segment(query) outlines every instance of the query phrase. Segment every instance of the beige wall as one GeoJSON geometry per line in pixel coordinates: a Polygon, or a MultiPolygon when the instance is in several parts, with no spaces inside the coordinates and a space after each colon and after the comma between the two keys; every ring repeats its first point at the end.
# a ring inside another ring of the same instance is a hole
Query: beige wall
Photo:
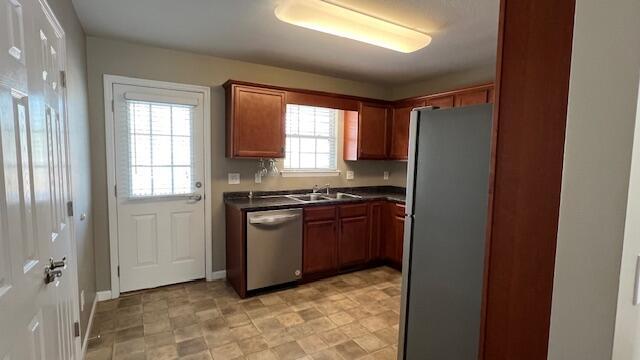
{"type": "Polygon", "coordinates": [[[84,337],[96,289],[95,284],[94,248],[92,217],[91,188],[90,166],[91,168],[89,128],[85,40],[85,35],[74,10],[71,0],[48,0],[50,5],[64,29],[66,37],[68,112],[73,193],[75,212],[74,230],[77,249],[78,274],[79,290],[85,292],[85,307],[81,314],[81,323],[82,333],[84,337]],[[79,220],[82,213],[87,214],[87,219],[83,221],[79,220]]]}
{"type": "MultiPolygon", "coordinates": [[[[624,234],[634,127],[638,94],[638,72],[640,68],[640,21],[640,2],[636,0],[621,0],[610,2],[595,0],[576,0],[576,9],[563,174],[548,359],[568,360],[579,359],[600,360],[611,359],[618,298],[618,290],[624,234]]],[[[624,289],[622,303],[630,303],[630,289],[624,289]]],[[[632,359],[629,353],[618,359],[632,359]]]]}
{"type": "Polygon", "coordinates": [[[390,91],[387,87],[307,73],[179,51],[164,49],[102,38],[87,37],[88,76],[91,126],[93,195],[94,201],[94,229],[96,236],[96,276],[98,290],[110,289],[110,278],[104,121],[103,74],[109,74],[208,86],[212,88],[212,168],[213,256],[214,270],[225,269],[225,245],[224,214],[222,192],[233,191],[272,189],[310,188],[315,184],[329,183],[334,186],[391,185],[404,185],[406,168],[406,163],[387,161],[365,161],[349,164],[339,161],[340,170],[352,169],[355,173],[355,180],[347,181],[342,177],[310,178],[264,178],[261,185],[253,185],[253,176],[258,162],[251,160],[230,160],[224,157],[225,138],[224,133],[224,93],[221,85],[230,78],[261,83],[326,91],[377,98],[388,98],[390,91]],[[237,172],[241,174],[241,185],[227,186],[227,172],[237,172]],[[391,177],[389,181],[383,181],[383,171],[390,171],[391,177]]]}
{"type": "Polygon", "coordinates": [[[416,96],[425,95],[446,91],[469,86],[493,82],[495,78],[496,65],[493,63],[463,71],[445,74],[429,78],[425,80],[402,85],[393,86],[391,89],[390,99],[395,100],[416,96]]]}

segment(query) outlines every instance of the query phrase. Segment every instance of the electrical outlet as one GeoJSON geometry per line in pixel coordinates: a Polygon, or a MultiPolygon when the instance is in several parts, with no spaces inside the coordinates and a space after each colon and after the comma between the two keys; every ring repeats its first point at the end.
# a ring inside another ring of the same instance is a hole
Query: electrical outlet
{"type": "Polygon", "coordinates": [[[349,180],[353,180],[354,178],[354,171],[347,171],[346,174],[346,179],[349,180]]]}
{"type": "Polygon", "coordinates": [[[389,180],[389,173],[388,171],[384,171],[383,176],[384,180],[389,180]]]}
{"type": "Polygon", "coordinates": [[[80,296],[80,311],[82,312],[84,311],[85,303],[85,294],[84,290],[82,290],[80,296]]]}
{"type": "Polygon", "coordinates": [[[255,173],[254,178],[256,184],[257,184],[261,183],[261,179],[262,177],[260,173],[255,173]]]}
{"type": "Polygon", "coordinates": [[[238,173],[228,173],[228,184],[233,185],[240,184],[240,174],[238,173]]]}

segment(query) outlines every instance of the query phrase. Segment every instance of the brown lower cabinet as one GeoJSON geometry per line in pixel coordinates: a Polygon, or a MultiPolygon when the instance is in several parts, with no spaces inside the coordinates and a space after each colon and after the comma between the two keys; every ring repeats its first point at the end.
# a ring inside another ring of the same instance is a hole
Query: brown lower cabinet
{"type": "Polygon", "coordinates": [[[369,260],[373,262],[381,261],[382,257],[382,247],[384,239],[386,206],[387,202],[385,201],[374,201],[370,203],[369,215],[370,219],[370,233],[369,260]]]}
{"type": "Polygon", "coordinates": [[[322,206],[318,207],[304,208],[303,247],[303,276],[317,276],[334,272],[338,269],[338,243],[337,220],[337,212],[335,206],[322,206]]]}
{"type": "Polygon", "coordinates": [[[340,269],[345,269],[366,264],[369,260],[369,210],[367,202],[360,204],[351,204],[338,206],[339,214],[339,228],[338,251],[339,265],[340,269]]]}
{"type": "Polygon", "coordinates": [[[308,207],[304,209],[303,260],[303,280],[308,281],[335,274],[347,270],[385,263],[397,269],[401,269],[404,225],[404,205],[386,201],[373,201],[360,203],[331,206],[308,207]]]}
{"type": "Polygon", "coordinates": [[[394,213],[392,219],[392,226],[390,226],[394,233],[391,242],[393,242],[394,247],[392,256],[390,260],[393,266],[397,268],[401,268],[402,264],[403,252],[404,232],[405,216],[404,212],[405,210],[405,206],[400,204],[393,204],[394,210],[393,208],[394,213]]]}
{"type": "Polygon", "coordinates": [[[384,237],[381,246],[381,256],[382,260],[393,267],[400,269],[402,264],[404,231],[404,216],[405,208],[403,204],[388,202],[386,206],[384,218],[385,223],[384,230],[384,237]]]}

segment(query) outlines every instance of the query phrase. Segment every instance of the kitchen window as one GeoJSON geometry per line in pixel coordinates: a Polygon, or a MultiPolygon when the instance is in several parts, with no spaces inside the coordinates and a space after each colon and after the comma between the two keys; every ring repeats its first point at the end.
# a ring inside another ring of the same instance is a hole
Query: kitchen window
{"type": "Polygon", "coordinates": [[[316,174],[325,173],[329,175],[338,174],[337,167],[337,126],[338,110],[326,108],[300,105],[293,105],[289,104],[286,108],[286,144],[283,176],[287,176],[287,172],[292,173],[312,173],[316,174]]]}

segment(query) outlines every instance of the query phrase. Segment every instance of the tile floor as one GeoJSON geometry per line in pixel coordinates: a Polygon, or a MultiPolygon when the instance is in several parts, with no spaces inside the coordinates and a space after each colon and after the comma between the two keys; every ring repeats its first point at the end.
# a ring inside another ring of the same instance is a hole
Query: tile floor
{"type": "Polygon", "coordinates": [[[242,300],[224,281],[206,282],[202,281],[176,285],[129,294],[118,299],[98,303],[86,360],[107,359],[253,359],[257,360],[322,359],[348,360],[353,359],[379,360],[396,359],[400,300],[401,273],[387,267],[380,267],[326,279],[294,288],[270,293],[242,300]]]}

